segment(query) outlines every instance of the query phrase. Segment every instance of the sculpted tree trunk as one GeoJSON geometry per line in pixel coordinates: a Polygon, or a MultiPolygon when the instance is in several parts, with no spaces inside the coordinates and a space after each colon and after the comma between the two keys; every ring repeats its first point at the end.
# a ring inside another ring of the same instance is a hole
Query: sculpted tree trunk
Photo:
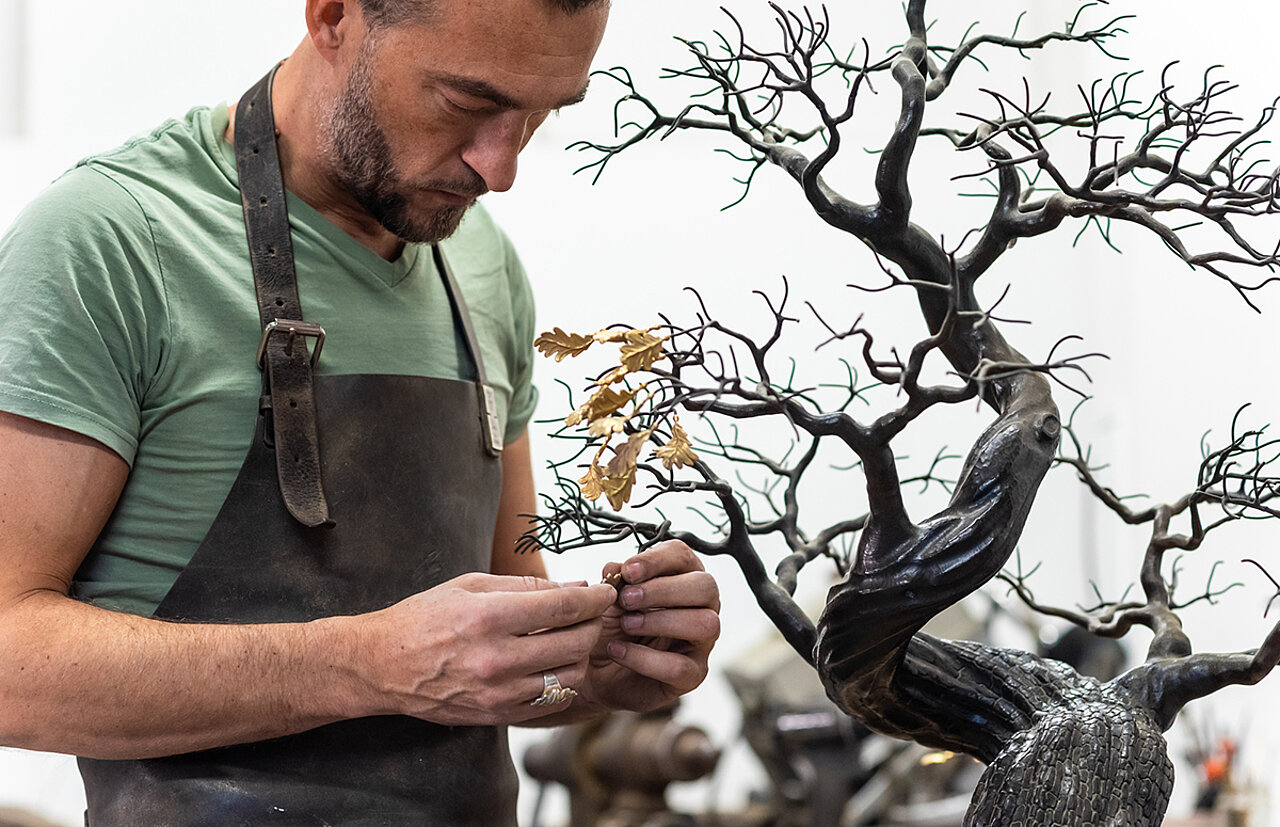
{"type": "Polygon", "coordinates": [[[982,49],[1032,51],[1057,43],[1107,47],[1121,32],[1122,17],[1089,28],[1087,3],[1065,30],[1030,39],[971,33],[955,47],[930,46],[924,0],[911,0],[905,9],[906,43],[886,60],[856,62],[828,44],[827,18],[775,8],[782,44],[767,49],[722,37],[720,50],[687,40],[695,65],[672,75],[704,82],[706,93],[672,116],[641,94],[624,69],[610,74],[627,88],[620,105],[641,110],[612,144],[586,143],[599,169],[635,142],[684,130],[719,131],[747,150],[747,187],[758,169],[774,164],[795,180],[816,216],[871,248],[896,289],[914,289],[930,335],[905,355],[880,356],[873,335],[858,323],[839,330],[814,313],[836,342],[860,341],[862,362],[876,382],[897,390],[896,407],[864,422],[849,411],[865,394],[851,377],[842,404],[824,406],[812,391],[774,377],[774,352],[787,322],[786,297],[771,308],[776,326],[759,338],[720,324],[704,305],[696,325],[606,329],[590,336],[553,331],[539,338],[539,348],[560,360],[610,342],[622,347],[617,367],[598,378],[567,426],[585,425],[586,473],[542,519],[538,541],[558,551],[634,535],[645,542],[674,536],[704,554],[733,556],[761,607],[800,655],[815,666],[833,702],[874,731],[976,756],[988,765],[966,818],[968,825],[1159,825],[1174,781],[1162,734],[1185,704],[1225,686],[1259,682],[1280,659],[1280,625],[1256,652],[1197,655],[1182,630],[1165,563],[1167,551],[1197,549],[1210,530],[1240,515],[1278,516],[1270,504],[1280,485],[1266,470],[1272,454],[1261,432],[1233,429],[1228,445],[1206,456],[1193,491],[1178,502],[1135,513],[1102,484],[1055,404],[1050,385],[1089,354],[1032,361],[1009,345],[973,287],[1011,245],[1053,231],[1069,219],[1132,222],[1158,235],[1176,256],[1225,280],[1246,300],[1257,287],[1234,275],[1241,268],[1275,266],[1277,257],[1246,242],[1236,222],[1277,212],[1277,171],[1252,161],[1253,140],[1272,118],[1270,109],[1252,126],[1228,134],[1218,102],[1226,87],[1209,81],[1186,101],[1167,83],[1143,106],[1128,97],[1130,74],[1091,88],[1082,112],[1051,114],[1026,90],[1017,98],[991,91],[995,112],[965,130],[931,123],[926,114],[982,49]],[[1142,600],[1104,602],[1091,611],[1070,612],[1038,604],[1022,574],[1004,573],[1045,475],[1055,463],[1070,465],[1102,502],[1124,520],[1153,527],[1141,567],[1142,600]],[[1035,655],[921,634],[925,622],[998,576],[1035,609],[1114,638],[1141,624],[1154,634],[1146,662],[1107,684],[1035,655]],[[969,452],[945,508],[917,524],[908,517],[902,484],[938,481],[935,469],[903,480],[891,444],[929,407],[980,398],[996,415],[969,452]],[[981,159],[977,172],[996,192],[983,223],[952,250],[913,221],[909,171],[918,140],[941,139],[981,159]],[[879,151],[872,204],[840,196],[823,177],[872,78],[889,74],[901,98],[892,136],[879,151]],[[866,511],[815,530],[802,527],[799,486],[823,442],[835,441],[851,451],[865,480],[866,511]],[[771,447],[713,435],[697,446],[677,417],[682,410],[720,421],[784,418],[799,438],[780,460],[771,447]],[[619,512],[643,477],[644,505],[677,495],[702,494],[720,510],[713,537],[619,512]],[[800,569],[819,556],[834,560],[842,576],[815,624],[791,600],[800,569]],[[720,468],[746,464],[773,476],[770,517],[756,519],[720,468]],[[1048,137],[1065,126],[1088,143],[1090,166],[1073,177],[1057,164],[1048,137]],[[1220,231],[1228,250],[1192,251],[1184,240],[1182,212],[1220,231]],[[957,380],[944,386],[922,383],[924,360],[935,351],[945,356],[957,380]],[[763,537],[781,537],[791,552],[769,575],[755,546],[763,537]],[[817,120],[808,130],[782,126],[783,109],[798,100],[817,120]],[[1117,149],[1113,132],[1137,124],[1131,146],[1117,149]],[[844,79],[838,98],[818,91],[832,75],[844,79]],[[1200,509],[1211,502],[1224,516],[1206,523],[1200,509]],[[1189,534],[1171,532],[1172,519],[1189,518],[1189,534]],[[854,554],[842,554],[838,545],[854,538],[854,554]],[[1073,452],[1058,452],[1065,433],[1073,452]]]}

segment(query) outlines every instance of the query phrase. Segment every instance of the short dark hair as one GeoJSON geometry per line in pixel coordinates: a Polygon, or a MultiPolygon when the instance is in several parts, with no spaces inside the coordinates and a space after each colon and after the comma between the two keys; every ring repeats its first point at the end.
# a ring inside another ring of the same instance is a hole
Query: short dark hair
{"type": "MultiPolygon", "coordinates": [[[[438,4],[449,0],[359,0],[369,28],[378,28],[403,24],[411,21],[429,19],[431,13],[438,4]]],[[[590,7],[608,3],[610,0],[544,0],[548,5],[568,14],[573,14],[590,7]]]]}

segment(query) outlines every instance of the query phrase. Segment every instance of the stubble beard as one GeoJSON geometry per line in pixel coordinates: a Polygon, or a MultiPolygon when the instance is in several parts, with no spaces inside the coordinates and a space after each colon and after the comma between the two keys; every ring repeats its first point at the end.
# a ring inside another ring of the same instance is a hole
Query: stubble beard
{"type": "Polygon", "coordinates": [[[406,182],[394,163],[389,143],[373,109],[370,41],[366,41],[357,57],[346,86],[335,102],[327,120],[326,138],[331,170],[335,182],[351,196],[356,203],[385,229],[406,242],[436,243],[454,234],[470,204],[414,210],[408,195],[415,191],[438,190],[477,197],[487,190],[478,175],[467,181],[424,181],[420,185],[406,182]]]}

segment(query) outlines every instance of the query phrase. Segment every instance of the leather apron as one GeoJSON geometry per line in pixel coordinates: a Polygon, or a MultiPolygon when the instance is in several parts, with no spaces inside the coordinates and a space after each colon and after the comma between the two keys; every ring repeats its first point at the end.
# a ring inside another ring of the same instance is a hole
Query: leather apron
{"type": "MultiPolygon", "coordinates": [[[[273,363],[264,372],[263,412],[241,470],[206,537],[155,612],[155,617],[175,621],[225,623],[292,622],[378,610],[468,571],[488,571],[501,485],[500,445],[479,351],[461,295],[437,247],[436,261],[476,375],[476,382],[393,375],[311,376],[309,355],[299,306],[281,334],[267,322],[262,348],[303,355],[305,394],[281,393],[293,380],[273,363]],[[272,412],[295,407],[295,395],[313,409],[315,439],[292,432],[309,427],[272,412]],[[318,461],[318,473],[291,473],[283,463],[318,461]]],[[[158,759],[116,761],[79,759],[88,799],[87,825],[209,825],[515,825],[516,778],[503,727],[444,727],[408,717],[389,716],[345,721],[291,736],[158,759]]],[[[267,166],[280,179],[269,101],[273,71],[242,98],[237,116],[236,143],[250,247],[268,245],[275,258],[287,251],[286,299],[296,288],[286,214],[283,243],[250,214],[250,199],[256,199],[242,154],[254,129],[271,144],[267,166]],[[258,116],[244,117],[256,105],[258,116]]],[[[258,203],[279,228],[284,202],[282,188],[258,203]]],[[[260,305],[290,308],[265,296],[257,260],[253,261],[260,305]]]]}

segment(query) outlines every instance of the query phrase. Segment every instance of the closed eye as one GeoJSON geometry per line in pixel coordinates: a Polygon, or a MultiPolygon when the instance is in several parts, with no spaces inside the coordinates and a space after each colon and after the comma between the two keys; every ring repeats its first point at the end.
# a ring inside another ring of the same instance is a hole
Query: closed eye
{"type": "Polygon", "coordinates": [[[447,74],[433,76],[432,81],[441,87],[443,96],[456,108],[477,111],[489,106],[504,110],[524,110],[549,113],[581,101],[586,96],[586,85],[574,93],[554,102],[550,107],[543,109],[535,109],[526,102],[520,101],[482,80],[447,74]]]}
{"type": "Polygon", "coordinates": [[[461,99],[444,94],[443,99],[447,107],[456,112],[467,114],[477,114],[496,109],[490,101],[461,99]]]}

